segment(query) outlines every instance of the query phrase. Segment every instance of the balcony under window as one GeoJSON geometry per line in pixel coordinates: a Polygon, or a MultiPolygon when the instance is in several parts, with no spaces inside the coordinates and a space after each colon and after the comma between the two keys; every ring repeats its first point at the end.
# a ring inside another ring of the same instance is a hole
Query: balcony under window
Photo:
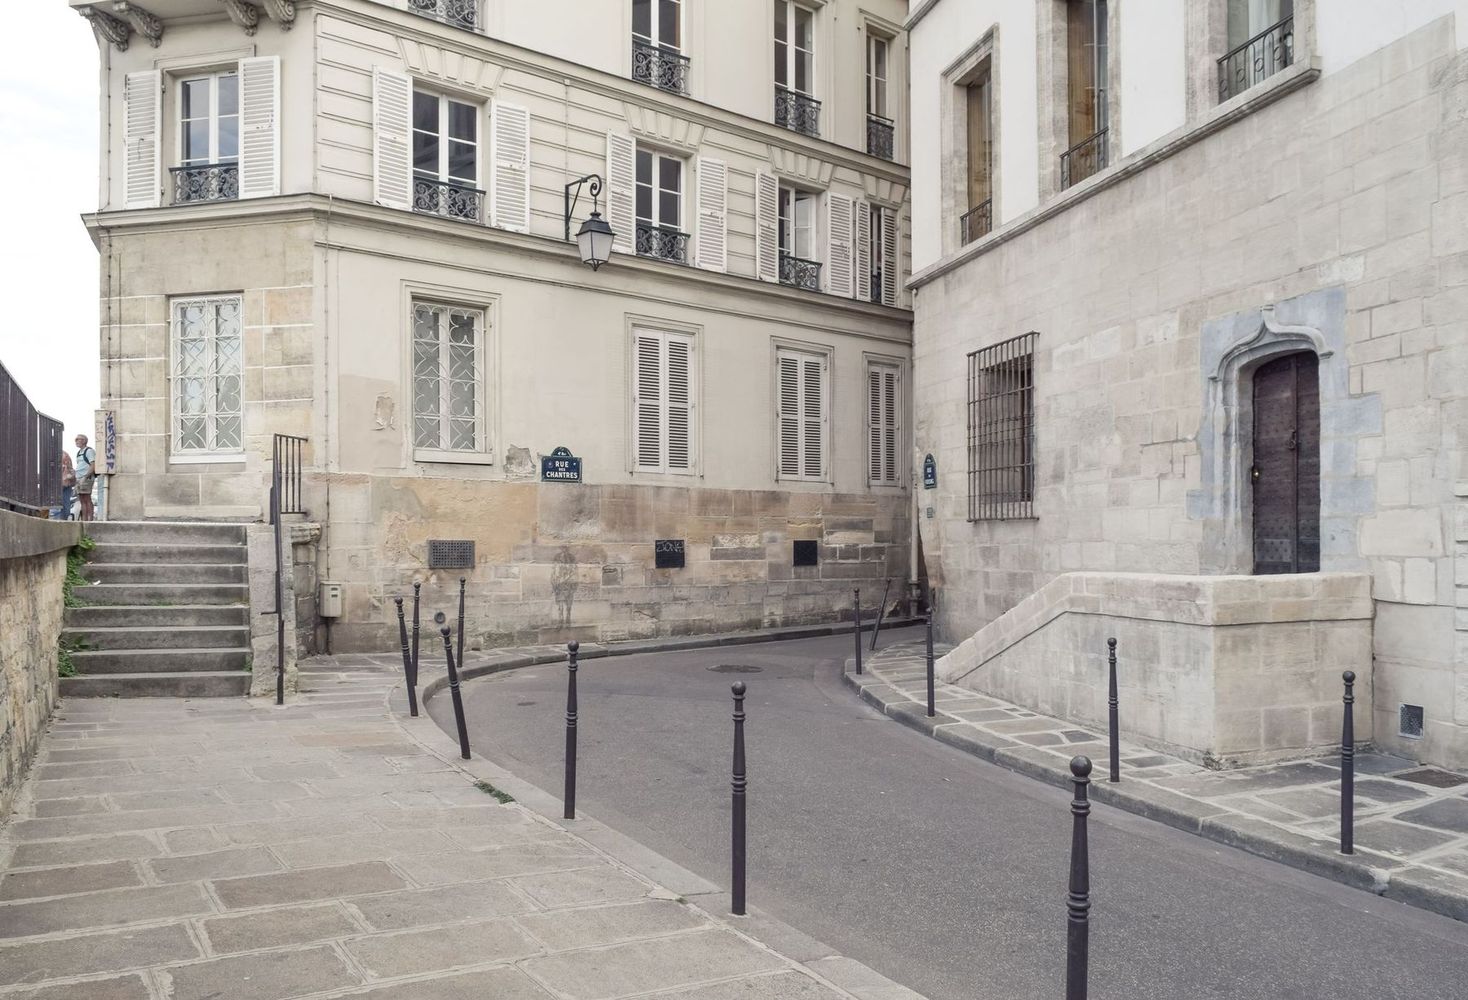
{"type": "Polygon", "coordinates": [[[895,124],[892,119],[869,113],[867,117],[867,154],[889,160],[894,160],[895,124]]]}
{"type": "Polygon", "coordinates": [[[782,252],[779,256],[779,283],[811,291],[819,291],[822,263],[782,252]]]}
{"type": "Polygon", "coordinates": [[[1060,159],[1061,175],[1061,188],[1065,189],[1090,177],[1106,168],[1108,164],[1108,129],[1102,129],[1082,140],[1062,154],[1060,159]]]}
{"type": "Polygon", "coordinates": [[[450,25],[470,30],[478,30],[480,22],[479,13],[479,0],[409,0],[409,8],[414,12],[450,25]]]}
{"type": "Polygon", "coordinates": [[[238,199],[238,164],[234,161],[216,163],[197,163],[169,169],[173,186],[173,203],[179,204],[238,199]]]}
{"type": "Polygon", "coordinates": [[[443,180],[427,175],[417,175],[414,179],[412,209],[417,212],[439,215],[448,218],[478,223],[484,222],[484,205],[485,191],[458,180],[443,180]]]}
{"type": "Polygon", "coordinates": [[[632,77],[634,81],[677,94],[687,95],[690,59],[677,51],[634,37],[632,55],[632,77]]]}
{"type": "Polygon", "coordinates": [[[1219,102],[1227,101],[1293,64],[1293,15],[1289,14],[1232,49],[1218,60],[1219,102]]]}
{"type": "Polygon", "coordinates": [[[821,102],[808,95],[777,85],[775,91],[775,106],[774,110],[775,124],[812,137],[820,137],[820,118],[821,102]]]}
{"type": "Polygon", "coordinates": [[[476,185],[479,174],[479,124],[482,108],[441,94],[415,90],[412,99],[413,130],[412,151],[414,165],[412,208],[416,212],[476,223],[484,223],[485,192],[476,185]]]}
{"type": "Polygon", "coordinates": [[[681,264],[688,264],[688,246],[691,235],[670,227],[657,225],[649,222],[639,221],[636,226],[635,251],[639,256],[650,257],[681,264]]]}
{"type": "Polygon", "coordinates": [[[992,229],[992,199],[986,199],[966,213],[961,218],[961,244],[966,245],[988,235],[992,229]]]}

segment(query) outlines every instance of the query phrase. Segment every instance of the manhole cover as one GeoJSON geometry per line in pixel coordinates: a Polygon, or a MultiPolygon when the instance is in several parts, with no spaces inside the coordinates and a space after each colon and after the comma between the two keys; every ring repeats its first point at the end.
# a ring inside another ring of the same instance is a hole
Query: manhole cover
{"type": "Polygon", "coordinates": [[[705,669],[717,673],[755,673],[762,672],[763,668],[759,666],[744,664],[719,664],[706,667],[705,669]]]}
{"type": "Polygon", "coordinates": [[[1397,779],[1440,788],[1449,788],[1468,783],[1468,776],[1460,775],[1434,768],[1424,768],[1398,774],[1391,776],[1397,779]]]}

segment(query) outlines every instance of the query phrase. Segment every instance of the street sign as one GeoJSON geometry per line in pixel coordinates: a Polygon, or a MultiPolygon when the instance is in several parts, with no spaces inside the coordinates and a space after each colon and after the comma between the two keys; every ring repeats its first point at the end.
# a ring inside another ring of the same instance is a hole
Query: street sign
{"type": "Polygon", "coordinates": [[[569,449],[560,445],[548,456],[542,456],[541,461],[542,480],[548,482],[561,482],[578,483],[582,482],[582,458],[573,456],[569,449]]]}
{"type": "Polygon", "coordinates": [[[932,454],[928,453],[925,457],[923,463],[923,489],[933,489],[937,487],[937,473],[936,462],[932,454]]]}

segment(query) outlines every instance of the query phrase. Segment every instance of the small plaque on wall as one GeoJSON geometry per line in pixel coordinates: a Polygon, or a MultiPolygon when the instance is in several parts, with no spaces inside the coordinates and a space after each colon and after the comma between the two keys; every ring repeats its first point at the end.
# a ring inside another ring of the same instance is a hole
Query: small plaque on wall
{"type": "Polygon", "coordinates": [[[814,540],[794,540],[793,545],[793,565],[797,567],[808,566],[816,566],[818,562],[818,542],[814,540]]]}
{"type": "Polygon", "coordinates": [[[655,567],[662,569],[685,568],[685,544],[683,539],[660,539],[655,541],[655,567]]]}

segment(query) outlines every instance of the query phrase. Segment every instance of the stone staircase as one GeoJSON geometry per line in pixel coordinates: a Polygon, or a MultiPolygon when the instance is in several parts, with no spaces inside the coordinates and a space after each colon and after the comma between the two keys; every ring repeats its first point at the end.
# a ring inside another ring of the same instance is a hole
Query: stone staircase
{"type": "Polygon", "coordinates": [[[67,608],[63,636],[77,650],[70,654],[78,675],[61,679],[61,694],[66,697],[241,696],[249,690],[249,625],[246,534],[244,525],[223,523],[95,522],[87,528],[96,545],[81,573],[89,585],[74,588],[79,607],[67,608]]]}

